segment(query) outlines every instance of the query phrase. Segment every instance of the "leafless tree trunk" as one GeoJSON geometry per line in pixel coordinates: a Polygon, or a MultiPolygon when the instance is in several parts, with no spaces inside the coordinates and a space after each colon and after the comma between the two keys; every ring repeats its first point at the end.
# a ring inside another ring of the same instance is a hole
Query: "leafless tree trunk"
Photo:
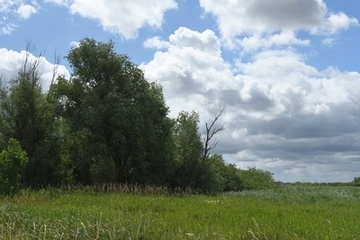
{"type": "MultiPolygon", "coordinates": [[[[218,114],[211,123],[211,124],[206,123],[206,135],[204,138],[204,151],[202,159],[202,163],[206,163],[209,158],[209,157],[212,152],[216,147],[219,141],[215,140],[216,141],[212,141],[215,135],[219,132],[225,129],[224,125],[223,123],[220,127],[216,127],[215,125],[219,118],[221,116],[225,109],[225,106],[223,106],[218,114]]],[[[207,164],[211,164],[213,162],[211,162],[207,164]]]]}

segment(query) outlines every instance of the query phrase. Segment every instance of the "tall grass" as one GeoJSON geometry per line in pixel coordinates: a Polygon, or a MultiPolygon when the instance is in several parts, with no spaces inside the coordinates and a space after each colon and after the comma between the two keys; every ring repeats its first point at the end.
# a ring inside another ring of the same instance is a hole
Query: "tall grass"
{"type": "Polygon", "coordinates": [[[0,239],[360,239],[360,188],[350,187],[283,187],[267,191],[250,191],[214,196],[207,196],[191,194],[171,194],[164,189],[148,188],[149,189],[121,186],[114,186],[110,192],[108,186],[103,189],[106,193],[97,188],[79,188],[63,189],[50,189],[38,191],[24,191],[12,198],[0,198],[0,239]]]}

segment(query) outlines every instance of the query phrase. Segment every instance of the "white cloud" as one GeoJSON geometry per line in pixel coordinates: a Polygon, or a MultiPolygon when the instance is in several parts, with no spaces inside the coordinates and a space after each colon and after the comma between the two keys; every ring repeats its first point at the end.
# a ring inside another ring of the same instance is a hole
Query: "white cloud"
{"type": "MultiPolygon", "coordinates": [[[[0,48],[0,73],[3,81],[7,82],[12,79],[16,78],[18,72],[22,67],[26,58],[27,52],[25,51],[18,52],[6,49],[7,48],[0,48]]],[[[42,86],[44,90],[48,90],[52,79],[54,67],[57,66],[57,75],[62,75],[68,78],[70,77],[69,71],[62,65],[55,65],[47,60],[47,59],[43,57],[40,59],[40,64],[38,68],[39,72],[41,76],[42,86]]],[[[32,63],[37,60],[37,57],[31,54],[28,54],[28,62],[32,63]]]]}
{"type": "Polygon", "coordinates": [[[276,34],[263,36],[265,35],[255,34],[251,36],[236,40],[237,44],[241,46],[244,51],[245,52],[249,52],[262,48],[269,49],[275,47],[292,45],[296,45],[307,46],[310,44],[310,40],[304,40],[298,39],[295,37],[295,33],[291,31],[283,31],[283,32],[276,34]]]}
{"type": "Polygon", "coordinates": [[[11,10],[13,6],[17,5],[18,1],[16,0],[0,0],[0,12],[5,13],[3,12],[7,12],[11,10]]]}
{"type": "Polygon", "coordinates": [[[0,19],[0,35],[8,35],[10,34],[16,29],[17,25],[13,23],[8,21],[6,17],[2,17],[4,18],[0,19]]]}
{"type": "MultiPolygon", "coordinates": [[[[195,110],[200,113],[202,125],[218,113],[219,107],[226,103],[226,110],[220,120],[227,128],[218,135],[218,151],[230,157],[241,167],[255,166],[272,171],[281,180],[290,180],[294,172],[298,173],[299,178],[313,179],[319,181],[331,178],[328,174],[330,168],[335,169],[351,165],[351,161],[360,161],[360,159],[352,157],[360,154],[358,147],[360,143],[360,94],[360,74],[356,72],[341,72],[333,67],[321,71],[307,64],[305,56],[291,49],[281,50],[270,50],[254,54],[250,61],[243,62],[239,59],[234,64],[226,63],[221,54],[221,42],[211,29],[200,33],[186,28],[180,28],[170,36],[168,41],[161,40],[163,45],[155,54],[153,60],[140,66],[145,72],[146,77],[152,80],[157,80],[162,84],[166,101],[170,107],[172,116],[176,116],[180,110],[195,110]],[[325,159],[329,160],[327,169],[322,166],[325,159]],[[320,174],[312,177],[311,174],[320,174]]],[[[339,175],[339,179],[346,180],[339,175]]]]}
{"type": "Polygon", "coordinates": [[[167,48],[171,46],[171,44],[166,41],[161,40],[161,38],[159,37],[154,37],[152,38],[148,38],[143,44],[145,48],[153,48],[160,49],[167,48]]]}
{"type": "Polygon", "coordinates": [[[29,1],[21,0],[0,0],[0,35],[8,35],[12,33],[17,27],[16,21],[17,19],[13,17],[16,16],[20,19],[27,19],[31,17],[32,15],[37,13],[39,8],[40,8],[36,1],[30,1],[29,3],[25,3],[29,1]]]}
{"type": "Polygon", "coordinates": [[[164,88],[165,96],[171,96],[167,102],[172,108],[172,113],[174,117],[179,111],[184,110],[200,109],[203,104],[215,104],[218,108],[217,99],[221,96],[214,96],[213,103],[206,95],[212,95],[213,89],[227,89],[232,84],[231,73],[227,65],[221,57],[220,43],[212,30],[207,30],[201,33],[193,31],[187,28],[181,27],[170,36],[168,42],[163,44],[169,46],[164,52],[159,51],[154,55],[154,60],[147,64],[142,64],[140,67],[144,69],[148,78],[160,81],[164,88]],[[227,84],[221,79],[228,78],[230,80],[227,84]],[[180,100],[183,104],[179,105],[180,100]]]}
{"type": "Polygon", "coordinates": [[[34,14],[38,12],[37,8],[34,7],[34,6],[26,4],[22,4],[24,5],[19,6],[16,12],[19,14],[20,18],[25,19],[26,19],[30,18],[32,14],[34,14]]]}
{"type": "Polygon", "coordinates": [[[71,0],[44,0],[45,3],[51,3],[61,6],[69,7],[71,2],[73,1],[71,0]]]}
{"type": "Polygon", "coordinates": [[[342,13],[331,13],[325,22],[325,26],[323,28],[324,30],[329,32],[331,34],[335,34],[339,32],[340,31],[348,29],[350,26],[355,25],[359,25],[359,23],[357,19],[353,18],[349,18],[348,16],[341,12],[342,13]]]}
{"type": "Polygon", "coordinates": [[[228,0],[219,5],[217,0],[200,0],[200,4],[206,13],[211,14],[216,18],[221,35],[230,47],[234,47],[234,38],[239,37],[246,37],[249,39],[240,41],[246,47],[253,48],[257,45],[263,47],[267,45],[281,44],[285,45],[294,44],[309,44],[308,40],[295,39],[295,33],[302,30],[315,34],[334,34],[355,25],[359,25],[357,19],[349,17],[343,13],[335,13],[329,12],[325,3],[321,0],[275,0],[271,1],[261,0],[248,1],[244,0],[234,1],[228,0]],[[276,34],[281,31],[281,39],[272,39],[273,43],[268,43],[269,35],[276,34]],[[283,36],[285,32],[287,36],[283,36]]]}
{"type": "Polygon", "coordinates": [[[337,43],[336,39],[332,37],[328,37],[322,40],[322,44],[327,47],[331,47],[337,43]]]}
{"type": "Polygon", "coordinates": [[[74,48],[78,48],[80,46],[80,42],[76,41],[72,41],[70,44],[71,47],[74,48]]]}
{"type": "Polygon", "coordinates": [[[126,39],[131,39],[136,37],[140,28],[147,26],[158,28],[162,26],[164,14],[168,10],[177,8],[177,3],[173,0],[155,0],[151,1],[141,0],[140,1],[124,0],[120,1],[116,0],[73,0],[70,6],[71,13],[80,15],[87,18],[94,19],[99,21],[104,30],[119,34],[126,39]]]}

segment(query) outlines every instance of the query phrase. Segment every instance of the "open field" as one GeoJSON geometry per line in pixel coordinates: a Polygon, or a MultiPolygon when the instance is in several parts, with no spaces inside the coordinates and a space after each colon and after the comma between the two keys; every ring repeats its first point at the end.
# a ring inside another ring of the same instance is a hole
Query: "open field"
{"type": "Polygon", "coordinates": [[[332,187],[328,186],[316,187],[303,187],[283,186],[272,190],[235,193],[214,196],[186,195],[175,195],[152,193],[127,193],[113,191],[109,193],[103,193],[87,190],[65,191],[54,189],[43,190],[34,192],[30,191],[23,191],[15,197],[0,199],[0,239],[360,239],[360,187],[332,187]]]}

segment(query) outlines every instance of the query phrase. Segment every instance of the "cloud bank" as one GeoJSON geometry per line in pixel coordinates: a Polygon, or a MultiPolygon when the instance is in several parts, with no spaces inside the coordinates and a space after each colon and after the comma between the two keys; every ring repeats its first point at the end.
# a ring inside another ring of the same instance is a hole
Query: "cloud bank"
{"type": "Polygon", "coordinates": [[[210,14],[216,19],[220,33],[230,47],[240,46],[247,50],[252,50],[264,45],[252,45],[248,42],[259,42],[259,38],[264,40],[265,46],[296,44],[309,44],[306,40],[295,39],[295,33],[299,31],[306,31],[318,35],[329,35],[336,34],[353,26],[359,24],[357,19],[349,17],[341,12],[335,13],[329,11],[325,3],[321,0],[276,0],[272,1],[260,0],[248,1],[244,0],[234,1],[223,1],[221,5],[215,0],[200,0],[200,5],[203,9],[205,13],[210,14]],[[275,38],[270,36],[278,36],[275,38]]]}
{"type": "Polygon", "coordinates": [[[251,61],[242,62],[240,57],[232,65],[223,59],[221,41],[211,29],[200,32],[181,27],[172,34],[168,40],[148,39],[143,45],[157,49],[153,60],[140,66],[145,72],[149,79],[157,80],[164,86],[164,94],[174,117],[181,110],[197,110],[201,116],[202,123],[211,121],[221,106],[226,104],[226,110],[221,120],[227,128],[218,137],[219,142],[218,151],[231,158],[240,167],[255,166],[273,171],[279,180],[292,178],[299,181],[306,176],[314,181],[321,181],[337,174],[335,169],[342,169],[341,176],[336,176],[337,179],[350,180],[348,176],[344,175],[346,171],[351,175],[352,170],[350,166],[355,162],[360,162],[360,153],[358,149],[360,142],[360,84],[360,74],[356,72],[341,72],[333,68],[321,71],[307,64],[306,57],[292,49],[262,51],[253,55],[251,61]]]}

